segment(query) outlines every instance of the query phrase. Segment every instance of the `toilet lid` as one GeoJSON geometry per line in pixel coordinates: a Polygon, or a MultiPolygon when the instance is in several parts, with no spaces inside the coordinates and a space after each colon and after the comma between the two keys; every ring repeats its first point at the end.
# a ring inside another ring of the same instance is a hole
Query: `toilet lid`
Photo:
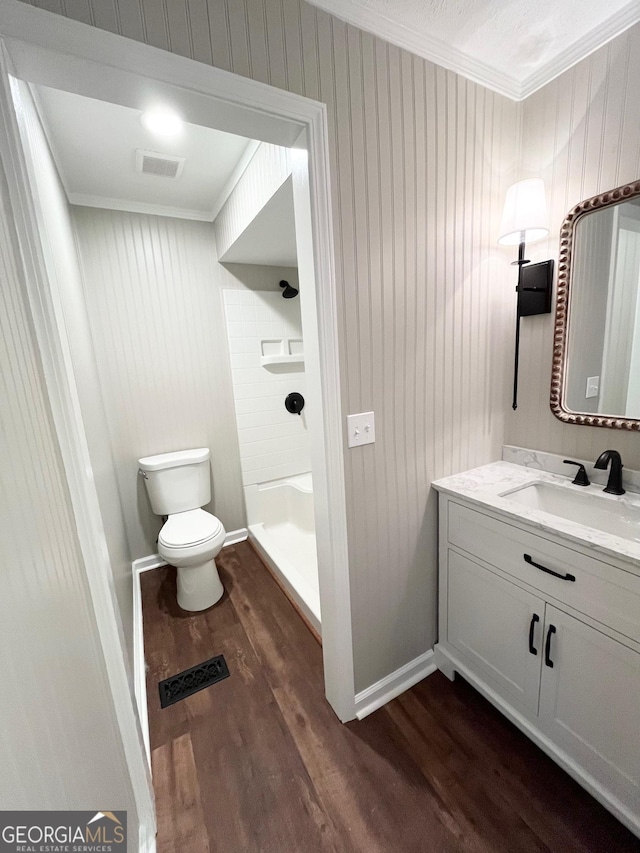
{"type": "Polygon", "coordinates": [[[171,515],[160,532],[159,541],[167,547],[183,547],[198,544],[216,536],[222,530],[222,523],[213,515],[201,509],[197,509],[171,515]]]}

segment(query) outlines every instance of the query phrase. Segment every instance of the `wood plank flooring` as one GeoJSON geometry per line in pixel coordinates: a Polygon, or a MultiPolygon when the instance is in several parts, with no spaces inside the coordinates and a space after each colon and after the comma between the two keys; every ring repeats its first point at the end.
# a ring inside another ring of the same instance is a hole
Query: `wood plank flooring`
{"type": "Polygon", "coordinates": [[[640,851],[640,842],[461,679],[451,683],[438,672],[365,720],[342,725],[323,697],[321,649],[247,542],[224,549],[217,562],[226,592],[220,603],[202,614],[190,615],[176,605],[175,570],[167,567],[142,574],[142,587],[152,763],[158,818],[158,853],[236,853],[243,850],[264,853],[430,853],[438,851],[558,851],[574,853],[589,851],[640,851]],[[160,709],[157,682],[222,652],[232,676],[168,708],[160,709]]]}

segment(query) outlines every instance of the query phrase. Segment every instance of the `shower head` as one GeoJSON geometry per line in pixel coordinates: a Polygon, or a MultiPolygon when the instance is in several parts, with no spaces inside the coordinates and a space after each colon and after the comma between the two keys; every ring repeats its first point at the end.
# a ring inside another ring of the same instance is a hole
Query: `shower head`
{"type": "Polygon", "coordinates": [[[282,289],[283,287],[282,297],[288,299],[293,298],[298,295],[298,290],[290,285],[286,280],[281,280],[279,284],[282,289]]]}

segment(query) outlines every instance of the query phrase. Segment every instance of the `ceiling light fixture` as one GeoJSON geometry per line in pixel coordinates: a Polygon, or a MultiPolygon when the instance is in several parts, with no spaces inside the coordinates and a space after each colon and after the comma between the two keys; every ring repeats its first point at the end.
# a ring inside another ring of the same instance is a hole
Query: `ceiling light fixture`
{"type": "Polygon", "coordinates": [[[155,108],[144,112],[140,119],[143,126],[152,133],[163,136],[173,136],[178,134],[182,129],[184,124],[181,118],[175,113],[170,110],[163,108],[155,108]]]}

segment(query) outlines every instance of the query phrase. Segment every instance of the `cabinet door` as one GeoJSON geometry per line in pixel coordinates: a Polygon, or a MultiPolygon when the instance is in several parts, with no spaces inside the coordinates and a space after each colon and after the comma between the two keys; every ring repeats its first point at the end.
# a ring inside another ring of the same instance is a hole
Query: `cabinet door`
{"type": "Polygon", "coordinates": [[[537,714],[542,653],[542,642],[545,604],[542,600],[454,551],[448,551],[448,616],[447,641],[463,655],[480,677],[490,677],[493,686],[510,701],[537,714]]]}
{"type": "Polygon", "coordinates": [[[601,784],[634,810],[638,811],[640,778],[640,654],[599,631],[547,604],[544,645],[548,647],[548,657],[543,649],[544,661],[541,679],[539,722],[541,730],[601,784]]]}

